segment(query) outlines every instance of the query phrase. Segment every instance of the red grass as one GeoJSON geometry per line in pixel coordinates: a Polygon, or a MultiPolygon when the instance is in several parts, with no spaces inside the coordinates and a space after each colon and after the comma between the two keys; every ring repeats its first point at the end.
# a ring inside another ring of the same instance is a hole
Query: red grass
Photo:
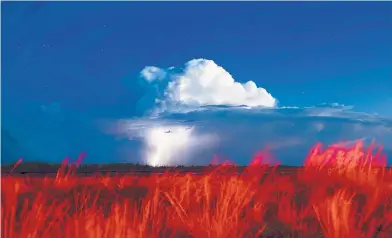
{"type": "Polygon", "coordinates": [[[366,150],[361,143],[351,148],[343,148],[335,145],[322,150],[320,144],[314,147],[305,161],[304,168],[290,174],[282,175],[264,165],[260,156],[240,175],[236,174],[231,165],[219,166],[216,170],[197,175],[169,172],[163,175],[137,176],[110,176],[78,177],[63,166],[55,178],[43,178],[7,176],[2,178],[2,201],[1,206],[2,238],[40,238],[69,237],[76,238],[191,237],[202,238],[273,237],[279,233],[281,237],[323,237],[332,238],[355,237],[392,237],[392,171],[386,168],[386,159],[378,152],[373,154],[372,148],[366,150]]]}

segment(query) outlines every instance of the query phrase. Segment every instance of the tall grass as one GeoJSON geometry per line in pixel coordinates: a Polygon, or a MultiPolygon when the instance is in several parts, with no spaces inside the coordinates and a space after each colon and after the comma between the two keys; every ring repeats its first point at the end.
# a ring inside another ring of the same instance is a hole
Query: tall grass
{"type": "Polygon", "coordinates": [[[373,147],[367,148],[358,142],[354,147],[346,148],[334,145],[323,150],[319,144],[313,147],[305,160],[303,168],[283,175],[263,163],[263,157],[258,157],[239,175],[232,165],[225,164],[217,167],[212,171],[206,171],[198,175],[168,172],[163,175],[135,176],[113,176],[97,175],[90,177],[79,177],[64,163],[55,177],[36,178],[32,177],[4,176],[1,182],[2,197],[1,210],[2,237],[7,238],[136,238],[179,237],[215,238],[256,237],[322,237],[333,238],[356,237],[392,237],[392,171],[386,167],[386,159],[379,150],[374,152],[373,147]]]}

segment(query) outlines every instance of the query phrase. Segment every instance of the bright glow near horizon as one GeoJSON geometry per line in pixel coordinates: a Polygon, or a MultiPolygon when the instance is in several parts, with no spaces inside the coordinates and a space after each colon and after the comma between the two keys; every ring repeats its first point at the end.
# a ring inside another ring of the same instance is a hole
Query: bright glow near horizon
{"type": "Polygon", "coordinates": [[[185,152],[190,149],[190,142],[192,141],[192,137],[193,127],[189,128],[184,126],[162,126],[158,127],[155,127],[148,129],[145,138],[146,147],[145,156],[146,163],[152,166],[165,165],[171,164],[179,159],[181,160],[181,155],[185,156],[185,152]]]}

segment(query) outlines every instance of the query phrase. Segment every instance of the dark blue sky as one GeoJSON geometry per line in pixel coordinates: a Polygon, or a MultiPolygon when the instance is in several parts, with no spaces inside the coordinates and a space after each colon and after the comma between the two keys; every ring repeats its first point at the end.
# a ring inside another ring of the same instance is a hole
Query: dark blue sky
{"type": "Polygon", "coordinates": [[[89,121],[93,118],[126,117],[135,115],[135,104],[145,93],[138,83],[139,72],[146,66],[152,65],[160,67],[180,66],[193,58],[204,58],[213,60],[228,71],[239,82],[254,81],[257,85],[266,89],[278,100],[280,106],[311,106],[323,103],[337,103],[354,106],[356,110],[371,113],[375,112],[392,117],[392,2],[303,2],[299,3],[267,2],[238,3],[230,2],[172,2],[168,3],[96,2],[2,2],[2,118],[7,130],[18,125],[10,123],[15,121],[37,127],[32,121],[48,120],[35,112],[43,106],[60,103],[62,113],[66,112],[76,120],[89,121]],[[28,118],[36,118],[28,122],[28,118]]]}
{"type": "Polygon", "coordinates": [[[3,3],[2,43],[3,71],[4,103],[8,104],[8,98],[19,101],[32,100],[42,104],[60,100],[64,106],[83,109],[87,107],[117,104],[131,104],[139,95],[128,85],[125,89],[124,80],[133,81],[144,66],[153,65],[165,67],[181,65],[190,59],[202,57],[213,60],[230,72],[237,81],[252,80],[269,90],[284,105],[310,105],[326,102],[336,102],[353,105],[363,110],[381,112],[385,102],[392,94],[392,3],[311,2],[293,3],[270,2],[240,3],[207,2],[135,3],[128,2],[116,3],[61,2],[17,3],[3,3]]]}

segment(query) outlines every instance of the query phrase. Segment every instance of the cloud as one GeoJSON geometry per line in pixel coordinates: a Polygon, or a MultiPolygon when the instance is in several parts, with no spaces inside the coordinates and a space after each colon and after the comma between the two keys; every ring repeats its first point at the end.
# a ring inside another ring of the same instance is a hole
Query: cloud
{"type": "Polygon", "coordinates": [[[186,164],[190,162],[193,155],[196,153],[197,149],[205,149],[215,143],[217,139],[214,135],[206,133],[202,134],[197,134],[194,127],[178,126],[169,126],[165,127],[155,127],[148,129],[145,137],[146,147],[145,162],[153,166],[160,165],[167,165],[186,164]]]}
{"type": "Polygon", "coordinates": [[[95,124],[97,112],[93,109],[83,112],[69,111],[56,103],[39,108],[19,110],[9,108],[3,123],[28,151],[37,158],[48,161],[60,161],[67,155],[76,155],[85,150],[88,155],[86,160],[95,163],[120,162],[142,162],[153,165],[164,164],[205,164],[210,163],[214,155],[226,156],[238,164],[248,164],[255,152],[268,148],[282,164],[299,165],[307,154],[310,147],[319,142],[326,144],[341,143],[351,145],[353,140],[364,139],[366,143],[372,140],[384,145],[384,149],[392,156],[392,120],[375,114],[368,114],[354,111],[352,107],[335,103],[302,108],[296,107],[278,107],[276,99],[264,89],[250,81],[246,83],[237,83],[228,72],[210,60],[196,59],[188,62],[182,67],[172,67],[164,69],[151,66],[147,67],[140,72],[142,86],[148,87],[143,103],[159,113],[132,118],[111,118],[95,124]]]}
{"type": "Polygon", "coordinates": [[[198,150],[205,150],[215,145],[218,141],[218,137],[213,133],[205,132],[201,132],[196,122],[189,126],[188,126],[185,121],[177,120],[153,119],[133,119],[128,120],[120,120],[108,127],[106,127],[106,133],[115,134],[119,139],[124,138],[132,140],[142,140],[143,142],[140,153],[144,163],[154,166],[159,165],[172,165],[192,163],[192,158],[198,155],[198,150]]]}
{"type": "Polygon", "coordinates": [[[311,146],[318,142],[327,144],[343,143],[365,138],[366,143],[373,140],[377,143],[383,144],[385,152],[392,157],[392,120],[375,115],[356,112],[348,108],[337,110],[333,106],[323,105],[306,108],[270,108],[266,109],[241,107],[211,106],[205,107],[201,110],[184,113],[168,113],[156,117],[118,118],[110,118],[97,122],[91,111],[74,112],[62,107],[61,114],[61,120],[53,120],[53,116],[43,112],[35,105],[34,110],[28,110],[9,112],[2,122],[4,127],[18,140],[26,153],[9,154],[10,159],[18,159],[20,155],[29,160],[41,159],[45,161],[60,162],[65,156],[70,155],[74,158],[81,152],[87,152],[86,163],[139,162],[155,165],[160,164],[207,164],[211,162],[214,155],[223,156],[239,164],[248,164],[254,153],[266,148],[270,149],[272,153],[282,164],[297,165],[301,164],[311,146]],[[319,111],[334,111],[326,116],[319,111]]]}
{"type": "Polygon", "coordinates": [[[266,89],[259,87],[252,80],[245,83],[237,82],[224,68],[216,64],[214,61],[205,59],[193,59],[184,64],[184,68],[173,68],[163,69],[151,66],[145,67],[141,72],[141,77],[152,84],[150,86],[157,86],[156,81],[160,81],[160,90],[155,96],[156,108],[155,112],[180,112],[197,110],[203,106],[219,105],[234,106],[242,106],[255,107],[272,108],[277,105],[277,101],[266,89]],[[162,81],[165,77],[165,82],[162,86],[162,81]]]}
{"type": "Polygon", "coordinates": [[[146,81],[151,82],[157,80],[161,80],[165,78],[166,77],[166,73],[164,70],[157,67],[151,66],[147,66],[140,72],[140,76],[143,77],[146,81]]]}
{"type": "Polygon", "coordinates": [[[235,162],[241,164],[247,164],[254,153],[264,149],[269,149],[282,164],[297,165],[301,164],[311,146],[318,142],[328,145],[337,143],[352,144],[352,141],[364,139],[368,142],[374,139],[376,143],[383,144],[386,151],[392,151],[392,120],[369,114],[354,112],[347,107],[337,112],[332,104],[330,108],[334,113],[326,115],[317,112],[329,110],[327,104],[310,108],[289,108],[255,109],[251,110],[241,107],[209,107],[202,111],[194,111],[186,113],[178,113],[166,114],[159,117],[118,120],[117,122],[106,124],[106,132],[133,141],[141,141],[140,154],[144,162],[154,165],[159,164],[205,164],[211,162],[214,154],[227,156],[235,162]]]}

